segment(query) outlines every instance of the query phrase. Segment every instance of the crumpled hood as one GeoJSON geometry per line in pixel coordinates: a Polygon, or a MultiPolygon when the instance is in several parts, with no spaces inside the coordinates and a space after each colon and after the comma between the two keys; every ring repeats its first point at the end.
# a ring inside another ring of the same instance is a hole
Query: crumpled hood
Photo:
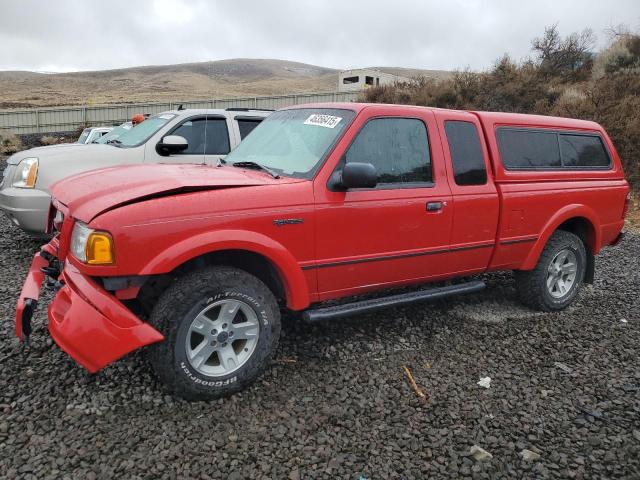
{"type": "Polygon", "coordinates": [[[206,165],[182,164],[143,164],[113,167],[82,173],[62,180],[51,186],[51,193],[54,198],[69,208],[69,214],[84,222],[88,222],[100,214],[123,205],[156,197],[193,191],[255,186],[277,185],[301,181],[296,179],[288,178],[273,179],[267,173],[228,166],[222,167],[214,167],[206,165]]]}

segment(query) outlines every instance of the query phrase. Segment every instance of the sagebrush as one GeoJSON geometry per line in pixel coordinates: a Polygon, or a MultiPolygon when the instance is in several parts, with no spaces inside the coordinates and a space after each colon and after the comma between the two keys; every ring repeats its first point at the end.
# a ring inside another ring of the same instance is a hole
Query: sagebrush
{"type": "Polygon", "coordinates": [[[41,137],[39,141],[41,145],[46,146],[50,145],[54,145],[62,143],[68,143],[68,140],[64,137],[59,137],[47,135],[42,137],[41,137]]]}
{"type": "Polygon", "coordinates": [[[592,33],[588,30],[562,39],[558,34],[556,25],[546,29],[543,38],[532,41],[536,58],[517,62],[506,56],[499,59],[491,70],[480,73],[465,71],[456,72],[450,79],[440,81],[426,78],[418,78],[411,82],[370,88],[362,94],[362,100],[368,102],[412,104],[445,108],[541,114],[592,120],[602,124],[611,137],[622,160],[626,175],[637,190],[640,186],[640,35],[631,33],[617,34],[607,48],[595,54],[589,52],[592,42],[592,33]]]}
{"type": "Polygon", "coordinates": [[[4,133],[0,132],[0,155],[10,155],[19,151],[22,149],[22,143],[20,139],[16,135],[9,133],[4,133]]]}

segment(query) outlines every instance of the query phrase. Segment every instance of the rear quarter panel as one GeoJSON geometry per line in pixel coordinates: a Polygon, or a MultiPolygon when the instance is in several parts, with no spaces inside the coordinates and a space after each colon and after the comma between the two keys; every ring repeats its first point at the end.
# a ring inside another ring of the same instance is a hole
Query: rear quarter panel
{"type": "Polygon", "coordinates": [[[594,254],[614,240],[624,224],[623,213],[625,198],[629,190],[618,155],[609,137],[602,127],[594,122],[541,116],[477,113],[484,127],[486,139],[491,155],[496,184],[501,201],[496,249],[489,269],[533,269],[548,239],[562,222],[576,217],[586,219],[593,227],[587,233],[588,246],[594,254]],[[594,133],[601,137],[611,159],[611,168],[584,170],[508,170],[503,165],[495,132],[502,126],[594,133]]]}

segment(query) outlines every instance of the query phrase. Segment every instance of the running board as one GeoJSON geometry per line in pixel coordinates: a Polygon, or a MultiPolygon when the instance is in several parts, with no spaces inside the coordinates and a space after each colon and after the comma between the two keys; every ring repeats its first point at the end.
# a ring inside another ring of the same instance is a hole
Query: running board
{"type": "Polygon", "coordinates": [[[460,294],[471,293],[479,291],[485,288],[485,283],[482,281],[471,281],[465,283],[423,290],[360,301],[334,306],[312,309],[308,310],[303,313],[303,319],[307,322],[316,322],[340,318],[350,316],[356,314],[368,313],[387,308],[434,300],[460,294]]]}

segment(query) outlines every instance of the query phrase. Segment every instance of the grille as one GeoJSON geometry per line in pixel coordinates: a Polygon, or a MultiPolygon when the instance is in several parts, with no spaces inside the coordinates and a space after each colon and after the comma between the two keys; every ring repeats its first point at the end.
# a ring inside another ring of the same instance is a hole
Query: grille
{"type": "Polygon", "coordinates": [[[0,187],[4,186],[5,180],[9,178],[11,178],[12,170],[13,165],[7,165],[5,169],[3,170],[2,179],[0,182],[0,187]]]}

